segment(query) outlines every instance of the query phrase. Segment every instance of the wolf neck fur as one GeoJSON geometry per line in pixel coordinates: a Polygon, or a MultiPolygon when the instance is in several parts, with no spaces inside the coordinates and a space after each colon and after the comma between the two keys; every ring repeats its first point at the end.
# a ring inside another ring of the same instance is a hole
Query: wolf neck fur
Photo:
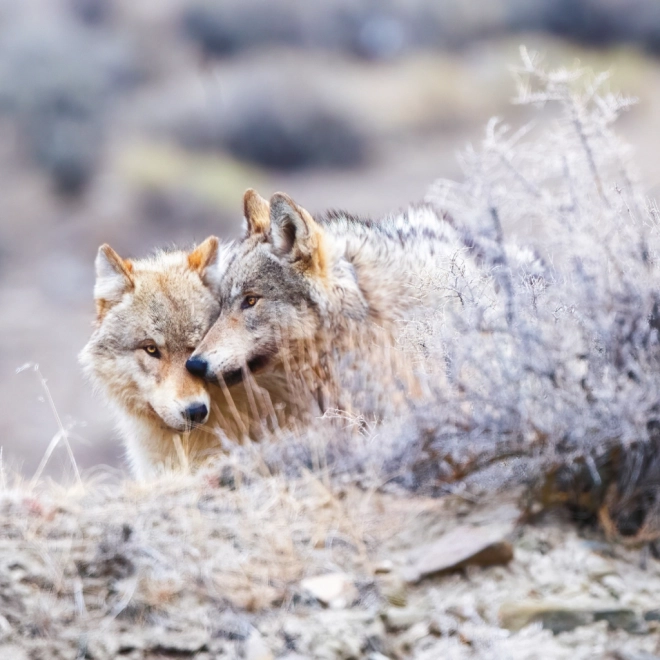
{"type": "Polygon", "coordinates": [[[417,280],[426,273],[442,268],[442,261],[448,261],[462,249],[460,238],[454,227],[430,206],[422,205],[395,215],[388,216],[380,221],[360,220],[346,214],[334,212],[318,220],[324,230],[327,254],[329,255],[330,289],[334,302],[328,312],[356,319],[368,319],[380,324],[396,321],[405,313],[420,303],[410,291],[417,280]]]}

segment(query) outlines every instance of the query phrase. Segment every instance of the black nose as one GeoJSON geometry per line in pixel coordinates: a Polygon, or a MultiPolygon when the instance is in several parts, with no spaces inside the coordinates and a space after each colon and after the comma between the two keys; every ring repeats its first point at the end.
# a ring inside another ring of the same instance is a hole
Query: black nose
{"type": "Polygon", "coordinates": [[[200,424],[204,422],[208,414],[208,407],[204,404],[193,404],[184,411],[184,415],[187,420],[192,423],[200,424]]]}
{"type": "Polygon", "coordinates": [[[186,365],[187,370],[193,375],[201,378],[205,378],[208,368],[208,364],[206,360],[197,356],[193,356],[187,360],[186,365]]]}

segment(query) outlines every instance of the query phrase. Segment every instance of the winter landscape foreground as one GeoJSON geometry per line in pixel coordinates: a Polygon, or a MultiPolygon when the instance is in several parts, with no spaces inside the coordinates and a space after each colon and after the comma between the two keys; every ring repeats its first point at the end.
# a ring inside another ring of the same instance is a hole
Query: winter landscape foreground
{"type": "Polygon", "coordinates": [[[633,155],[617,136],[613,124],[631,102],[608,90],[606,77],[579,70],[545,71],[524,48],[515,74],[520,87],[516,103],[550,107],[535,123],[510,129],[492,120],[481,145],[462,154],[462,179],[435,183],[428,196],[468,232],[481,266],[474,270],[461,255],[419,284],[419,295],[442,280],[448,303],[402,325],[400,343],[424,385],[424,397],[407,400],[406,411],[377,421],[340,410],[295,433],[277,434],[258,445],[236,446],[194,476],[181,471],[150,483],[129,482],[108,471],[60,486],[37,478],[28,483],[3,468],[0,496],[0,658],[235,658],[602,658],[648,660],[660,656],[660,494],[660,384],[658,322],[658,210],[637,181],[633,155]],[[529,224],[541,229],[518,243],[502,227],[529,224]]]}

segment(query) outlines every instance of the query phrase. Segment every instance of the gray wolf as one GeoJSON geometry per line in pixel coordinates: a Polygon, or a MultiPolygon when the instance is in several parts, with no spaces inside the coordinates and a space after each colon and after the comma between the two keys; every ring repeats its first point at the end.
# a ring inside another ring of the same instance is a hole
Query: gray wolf
{"type": "MultiPolygon", "coordinates": [[[[381,337],[395,335],[397,322],[411,315],[421,304],[416,294],[418,281],[431,271],[438,273],[448,268],[465,249],[459,233],[435,207],[424,203],[378,221],[357,218],[342,212],[331,212],[317,219],[285,194],[277,192],[268,202],[251,189],[244,195],[244,212],[247,228],[244,238],[233,246],[227,260],[214,267],[215,294],[219,303],[219,316],[187,363],[190,372],[211,382],[224,381],[228,386],[262,374],[292,374],[317,372],[320,384],[329,377],[323,366],[323,355],[341,358],[342,348],[354,343],[355,332],[379,330],[381,337]]],[[[431,287],[440,297],[448,295],[449,288],[431,287]]],[[[320,402],[322,408],[331,404],[327,399],[320,402]]]]}
{"type": "Polygon", "coordinates": [[[210,237],[191,252],[177,251],[161,252],[150,258],[135,260],[122,259],[109,245],[100,246],[96,260],[96,281],[95,285],[96,319],[93,334],[79,357],[85,372],[113,405],[132,471],[137,478],[153,477],[159,466],[177,466],[182,457],[178,455],[182,449],[191,457],[218,446],[218,439],[210,430],[216,422],[208,385],[185,370],[185,363],[212,324],[219,311],[218,301],[208,286],[209,267],[219,257],[218,238],[210,237]]]}

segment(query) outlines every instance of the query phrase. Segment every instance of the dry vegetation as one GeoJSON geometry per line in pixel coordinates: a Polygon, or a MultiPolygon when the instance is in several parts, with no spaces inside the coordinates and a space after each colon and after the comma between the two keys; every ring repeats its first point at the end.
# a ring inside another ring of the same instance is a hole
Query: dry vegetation
{"type": "Polygon", "coordinates": [[[660,477],[657,264],[659,244],[656,207],[645,198],[629,166],[629,154],[610,127],[628,101],[604,92],[605,79],[582,71],[544,72],[524,50],[518,102],[557,105],[553,121],[512,131],[492,121],[481,149],[463,154],[464,181],[436,183],[428,199],[449,212],[473,246],[418,284],[421,300],[434,287],[447,302],[403,324],[400,349],[414,367],[421,393],[401,402],[401,383],[374,378],[372,345],[369,377],[353,379],[352,409],[329,412],[307,429],[232,449],[195,475],[176,474],[147,485],[120,481],[106,474],[66,488],[39,481],[23,485],[4,474],[0,502],[0,656],[10,658],[272,658],[537,658],[541,643],[547,658],[644,658],[657,651],[657,594],[660,587],[658,481],[660,477]],[[512,564],[408,583],[402,577],[414,551],[462,521],[469,530],[501,518],[505,525],[532,520],[559,503],[564,511],[601,524],[579,533],[563,517],[508,531],[516,554],[512,564]],[[569,609],[594,601],[609,612],[564,628],[536,620],[520,630],[510,609],[525,599],[552,597],[569,609]],[[307,576],[340,572],[349,576],[342,604],[325,608],[300,583],[307,576]],[[521,247],[501,231],[504,217],[508,226],[529,223],[540,228],[535,244],[521,247]],[[398,414],[375,421],[360,412],[390,397],[398,414]],[[505,499],[509,503],[488,511],[483,502],[505,499]]]}

